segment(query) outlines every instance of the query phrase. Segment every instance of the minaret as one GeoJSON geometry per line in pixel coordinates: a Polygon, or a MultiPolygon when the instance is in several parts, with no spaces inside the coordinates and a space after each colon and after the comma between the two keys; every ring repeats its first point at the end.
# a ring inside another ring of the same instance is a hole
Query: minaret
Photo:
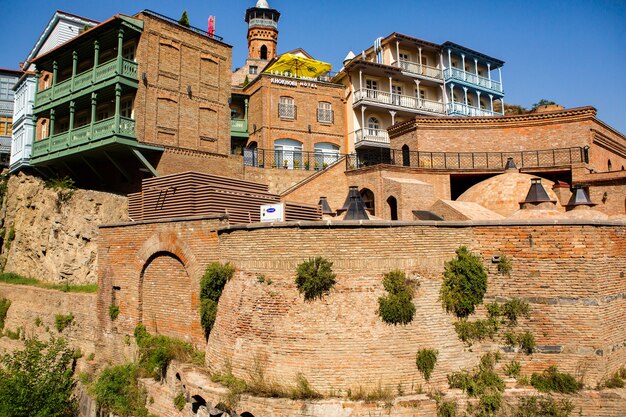
{"type": "Polygon", "coordinates": [[[280,17],[280,13],[276,10],[269,7],[267,0],[258,0],[256,6],[246,10],[245,20],[248,25],[248,59],[270,60],[276,56],[276,52],[278,33],[278,21],[280,17]]]}

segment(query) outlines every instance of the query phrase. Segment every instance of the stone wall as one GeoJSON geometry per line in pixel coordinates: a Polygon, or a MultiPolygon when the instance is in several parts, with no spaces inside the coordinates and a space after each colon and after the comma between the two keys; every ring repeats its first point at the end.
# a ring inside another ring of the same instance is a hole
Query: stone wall
{"type": "Polygon", "coordinates": [[[2,248],[6,261],[4,271],[32,277],[49,282],[79,284],[97,282],[97,250],[98,224],[124,221],[128,218],[126,197],[108,193],[86,190],[75,190],[66,202],[63,198],[69,191],[45,188],[44,183],[40,178],[21,173],[10,176],[8,184],[6,214],[4,225],[6,231],[5,238],[14,230],[14,240],[2,248]]]}
{"type": "MultiPolygon", "coordinates": [[[[623,223],[597,222],[433,222],[413,223],[303,222],[282,226],[256,225],[218,228],[218,219],[183,219],[179,221],[101,227],[100,258],[107,261],[99,271],[101,291],[98,306],[100,324],[112,335],[130,334],[138,321],[147,321],[141,310],[145,304],[151,263],[165,255],[177,258],[192,282],[190,287],[181,279],[172,280],[170,290],[178,295],[190,288],[189,303],[165,304],[163,320],[188,317],[184,328],[163,330],[177,336],[188,330],[187,339],[203,345],[197,322],[197,281],[208,261],[233,262],[238,271],[224,289],[215,326],[206,345],[207,363],[210,370],[223,370],[227,360],[236,376],[246,377],[254,367],[262,366],[266,377],[281,381],[290,381],[301,371],[315,388],[323,392],[381,385],[408,390],[425,382],[415,366],[415,354],[419,348],[438,348],[439,358],[430,385],[442,388],[447,386],[446,375],[456,370],[473,366],[482,352],[499,347],[497,341],[474,346],[470,351],[460,342],[453,328],[454,318],[444,312],[438,299],[443,265],[460,245],[467,245],[481,256],[490,273],[487,300],[522,297],[532,305],[531,319],[520,320],[520,330],[528,329],[535,335],[539,352],[529,356],[509,351],[504,357],[522,361],[524,374],[558,363],[560,369],[583,376],[591,386],[626,362],[625,335],[619,325],[624,318],[626,227],[623,223]],[[417,310],[415,320],[407,326],[385,325],[377,315],[378,297],[384,294],[381,275],[395,268],[402,269],[421,284],[414,299],[417,310]],[[324,256],[333,262],[338,281],[331,293],[320,300],[305,302],[294,286],[296,264],[312,256],[324,256]],[[514,264],[510,277],[498,275],[491,256],[506,254],[514,264]],[[106,315],[114,293],[122,314],[113,325],[106,315]]],[[[477,318],[485,313],[480,307],[477,318]]]]}
{"type": "MultiPolygon", "coordinates": [[[[5,298],[12,301],[5,321],[5,330],[15,331],[19,328],[23,329],[23,333],[26,337],[35,336],[41,339],[46,339],[51,336],[61,336],[67,339],[72,347],[79,348],[86,358],[92,353],[98,356],[95,345],[98,338],[97,316],[95,308],[96,294],[88,294],[70,293],[27,286],[0,283],[0,298],[5,298]],[[66,315],[71,313],[74,317],[72,324],[59,333],[55,327],[55,318],[57,314],[66,315]]],[[[22,344],[6,337],[0,337],[0,353],[4,350],[13,350],[22,344]]]]}

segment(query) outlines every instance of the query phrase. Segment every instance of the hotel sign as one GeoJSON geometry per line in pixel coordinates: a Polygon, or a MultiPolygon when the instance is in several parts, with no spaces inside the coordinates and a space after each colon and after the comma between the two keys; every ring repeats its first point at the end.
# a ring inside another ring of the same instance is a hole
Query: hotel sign
{"type": "Polygon", "coordinates": [[[316,83],[307,81],[302,81],[290,79],[276,78],[271,78],[271,83],[291,87],[301,87],[317,89],[318,87],[316,83]]]}

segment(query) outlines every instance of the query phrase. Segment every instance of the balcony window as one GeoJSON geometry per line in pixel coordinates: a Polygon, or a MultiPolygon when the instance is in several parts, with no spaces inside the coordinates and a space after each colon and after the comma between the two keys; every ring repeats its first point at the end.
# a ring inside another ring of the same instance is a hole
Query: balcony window
{"type": "Polygon", "coordinates": [[[131,61],[135,61],[136,50],[136,46],[134,42],[135,41],[132,41],[123,46],[122,51],[122,56],[123,58],[131,61]]]}
{"type": "Polygon", "coordinates": [[[380,128],[380,123],[378,119],[374,117],[370,117],[367,122],[368,131],[368,135],[371,136],[377,136],[380,128]]]}
{"type": "Polygon", "coordinates": [[[318,122],[323,123],[334,123],[334,117],[331,103],[325,102],[319,102],[317,110],[317,118],[318,122]]]}
{"type": "Polygon", "coordinates": [[[41,124],[41,139],[44,139],[48,137],[48,130],[47,121],[45,120],[43,120],[41,124]]]}
{"type": "Polygon", "coordinates": [[[282,96],[284,97],[280,97],[279,110],[279,117],[286,119],[296,119],[297,113],[296,107],[294,103],[294,99],[290,97],[282,96]]]}
{"type": "Polygon", "coordinates": [[[131,97],[121,101],[120,114],[121,116],[126,118],[133,119],[134,117],[134,99],[131,97]]]}
{"type": "Polygon", "coordinates": [[[109,113],[108,109],[102,109],[98,111],[97,114],[96,120],[99,121],[109,118],[109,113]]]}
{"type": "Polygon", "coordinates": [[[77,128],[88,124],[90,120],[88,116],[89,116],[87,112],[81,112],[76,116],[75,127],[77,128]]]}
{"type": "Polygon", "coordinates": [[[405,70],[408,70],[409,66],[409,55],[406,53],[400,53],[399,55],[400,67],[405,70]]]}

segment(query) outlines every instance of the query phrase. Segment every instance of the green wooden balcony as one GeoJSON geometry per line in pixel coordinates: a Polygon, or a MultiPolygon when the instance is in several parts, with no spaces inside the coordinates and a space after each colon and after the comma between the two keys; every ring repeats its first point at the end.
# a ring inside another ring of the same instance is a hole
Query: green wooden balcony
{"type": "Polygon", "coordinates": [[[245,137],[245,138],[249,137],[248,130],[248,123],[247,119],[231,119],[231,136],[238,137],[245,137]]]}
{"type": "Polygon", "coordinates": [[[138,66],[136,62],[125,59],[121,59],[121,66],[116,58],[81,73],[72,78],[65,80],[37,93],[35,107],[39,108],[55,101],[61,99],[71,96],[78,92],[83,93],[81,90],[86,90],[84,93],[91,87],[114,80],[116,76],[121,76],[131,80],[137,81],[137,74],[138,66]]]}
{"type": "Polygon", "coordinates": [[[115,143],[121,143],[136,142],[135,131],[135,120],[123,117],[119,117],[119,125],[116,126],[116,117],[112,117],[97,122],[68,131],[52,135],[51,137],[42,140],[34,141],[32,148],[32,156],[31,162],[34,164],[80,152],[87,149],[93,149],[98,147],[115,143]]]}

